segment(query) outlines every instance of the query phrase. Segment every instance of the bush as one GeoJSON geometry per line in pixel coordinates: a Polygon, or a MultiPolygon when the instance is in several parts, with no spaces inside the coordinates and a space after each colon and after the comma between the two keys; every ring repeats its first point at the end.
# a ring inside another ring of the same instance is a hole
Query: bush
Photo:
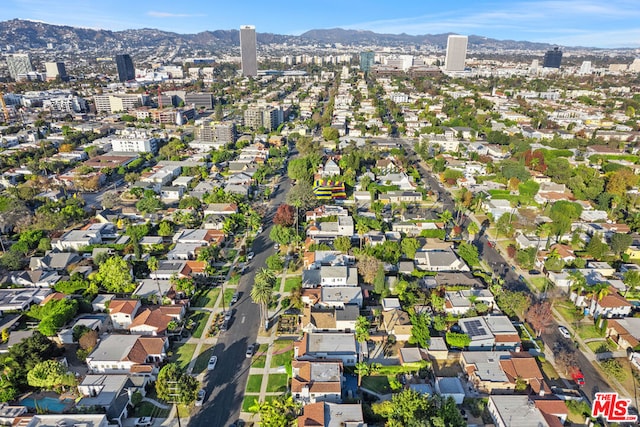
{"type": "Polygon", "coordinates": [[[624,381],[627,374],[624,369],[620,362],[614,359],[608,359],[600,362],[603,369],[608,375],[612,376],[619,381],[624,381]]]}

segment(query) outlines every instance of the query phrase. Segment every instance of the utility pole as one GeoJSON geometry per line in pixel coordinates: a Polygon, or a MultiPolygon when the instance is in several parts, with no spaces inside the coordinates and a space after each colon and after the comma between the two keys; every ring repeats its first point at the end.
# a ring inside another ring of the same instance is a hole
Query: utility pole
{"type": "Polygon", "coordinates": [[[176,414],[178,425],[178,427],[181,427],[181,424],[179,410],[178,399],[179,395],[178,390],[178,382],[176,381],[169,381],[170,387],[171,391],[170,396],[172,396],[172,402],[175,406],[176,410],[176,414]]]}

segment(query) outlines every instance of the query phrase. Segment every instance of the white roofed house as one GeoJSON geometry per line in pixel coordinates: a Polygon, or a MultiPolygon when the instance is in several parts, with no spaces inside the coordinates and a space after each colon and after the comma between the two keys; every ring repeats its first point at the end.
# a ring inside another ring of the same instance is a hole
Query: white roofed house
{"type": "Polygon", "coordinates": [[[155,376],[159,369],[160,365],[167,357],[168,341],[167,337],[150,337],[135,335],[112,334],[101,340],[93,351],[86,359],[87,365],[92,373],[116,374],[135,373],[155,376]]]}
{"type": "Polygon", "coordinates": [[[318,304],[325,307],[343,308],[347,305],[356,305],[362,308],[363,302],[363,298],[362,289],[358,286],[354,287],[346,286],[334,286],[330,287],[321,287],[321,298],[318,304]]]}
{"type": "Polygon", "coordinates": [[[294,359],[299,360],[340,360],[344,366],[354,366],[358,360],[358,346],[353,333],[338,333],[332,332],[328,333],[318,332],[305,333],[301,340],[294,343],[294,359]]]}
{"type": "Polygon", "coordinates": [[[464,261],[460,260],[450,247],[447,249],[439,249],[420,251],[416,252],[414,259],[417,269],[424,271],[469,271],[469,268],[464,261]]]}
{"type": "Polygon", "coordinates": [[[341,174],[341,170],[337,163],[332,159],[328,159],[323,166],[321,166],[318,172],[322,178],[327,178],[340,175],[341,174]]]}
{"type": "Polygon", "coordinates": [[[294,400],[300,403],[306,404],[324,401],[338,403],[342,401],[341,396],[342,392],[343,370],[342,362],[326,361],[314,361],[294,360],[292,363],[292,377],[291,392],[294,400]]]}

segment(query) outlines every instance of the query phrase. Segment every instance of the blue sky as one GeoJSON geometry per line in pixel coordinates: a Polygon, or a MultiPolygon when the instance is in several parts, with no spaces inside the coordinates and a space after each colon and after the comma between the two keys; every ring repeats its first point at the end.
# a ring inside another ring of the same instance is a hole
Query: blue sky
{"type": "Polygon", "coordinates": [[[494,38],[535,41],[571,46],[616,47],[640,47],[640,2],[636,0],[455,0],[444,1],[424,0],[319,0],[277,1],[259,0],[190,0],[186,1],[166,0],[1,0],[0,21],[16,18],[42,21],[47,23],[116,30],[139,28],[154,28],[181,33],[195,33],[206,30],[233,29],[245,24],[256,25],[257,31],[285,34],[299,34],[310,29],[339,27],[387,33],[434,34],[450,32],[468,35],[472,34],[494,38]]]}

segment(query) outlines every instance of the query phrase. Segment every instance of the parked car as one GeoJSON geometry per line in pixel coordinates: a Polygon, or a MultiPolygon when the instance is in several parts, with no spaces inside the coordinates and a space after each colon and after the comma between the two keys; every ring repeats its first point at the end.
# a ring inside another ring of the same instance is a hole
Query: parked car
{"type": "Polygon", "coordinates": [[[249,346],[246,351],[246,356],[247,358],[251,358],[253,355],[255,351],[255,345],[253,344],[249,346]]]}
{"type": "Polygon", "coordinates": [[[203,405],[206,396],[206,392],[204,389],[200,389],[198,392],[196,401],[195,402],[195,406],[198,407],[203,405]]]}
{"type": "Polygon", "coordinates": [[[233,309],[228,309],[224,314],[224,318],[227,323],[231,318],[233,314],[233,309]]]}
{"type": "Polygon", "coordinates": [[[563,327],[562,325],[558,327],[558,329],[560,333],[563,337],[568,339],[571,335],[569,330],[564,326],[563,327]]]}
{"type": "Polygon", "coordinates": [[[225,319],[220,327],[220,332],[226,332],[229,328],[229,321],[225,319]]]}
{"type": "Polygon", "coordinates": [[[531,271],[530,269],[528,273],[531,275],[539,275],[542,273],[538,270],[532,269],[531,271]]]}
{"type": "Polygon", "coordinates": [[[138,427],[148,427],[152,425],[154,421],[155,420],[151,417],[141,417],[136,419],[135,426],[138,427]]]}
{"type": "Polygon", "coordinates": [[[579,386],[584,386],[585,384],[584,376],[582,372],[581,372],[579,368],[575,368],[572,372],[572,378],[576,383],[579,386]]]}
{"type": "Polygon", "coordinates": [[[231,300],[230,303],[232,305],[238,302],[239,298],[240,298],[240,294],[239,292],[235,292],[233,295],[231,300]]]}
{"type": "Polygon", "coordinates": [[[255,256],[254,252],[249,252],[246,257],[248,261],[251,261],[254,257],[255,256]]]}
{"type": "Polygon", "coordinates": [[[214,370],[216,366],[217,362],[217,356],[213,355],[214,356],[211,356],[209,360],[207,369],[210,370],[214,370]]]}

